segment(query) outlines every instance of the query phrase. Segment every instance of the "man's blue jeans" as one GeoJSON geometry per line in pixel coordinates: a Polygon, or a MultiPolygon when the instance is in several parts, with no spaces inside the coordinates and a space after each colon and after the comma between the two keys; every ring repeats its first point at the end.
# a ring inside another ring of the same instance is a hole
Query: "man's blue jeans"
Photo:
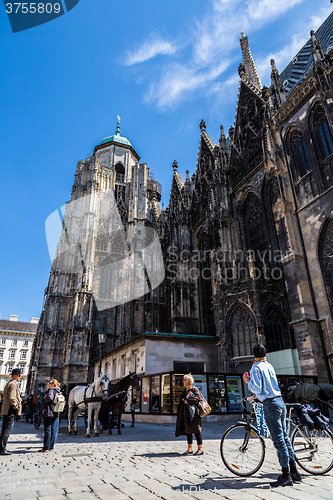
{"type": "Polygon", "coordinates": [[[59,418],[47,417],[44,420],[44,449],[47,450],[52,450],[57,440],[58,433],[59,427],[59,418]]]}
{"type": "Polygon", "coordinates": [[[286,468],[288,467],[290,462],[295,462],[295,455],[290,441],[286,431],[286,406],[281,396],[271,399],[266,399],[263,403],[265,419],[272,438],[273,443],[278,453],[278,457],[281,467],[286,468]]]}

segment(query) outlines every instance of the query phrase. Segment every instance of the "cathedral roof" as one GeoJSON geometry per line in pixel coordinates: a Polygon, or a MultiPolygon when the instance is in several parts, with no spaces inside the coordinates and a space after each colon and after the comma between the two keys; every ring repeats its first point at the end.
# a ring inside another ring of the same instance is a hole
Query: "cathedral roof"
{"type": "Polygon", "coordinates": [[[117,142],[117,143],[129,146],[132,146],[130,142],[129,142],[127,138],[121,136],[120,133],[120,118],[118,115],[117,120],[117,124],[115,134],[106,138],[103,139],[100,144],[105,144],[111,142],[117,142]]]}
{"type": "MultiPolygon", "coordinates": [[[[280,74],[281,81],[284,87],[287,96],[291,95],[296,89],[305,79],[312,70],[313,62],[311,42],[311,38],[306,43],[284,70],[280,74]]],[[[333,11],[315,33],[316,37],[318,40],[324,53],[333,42],[333,11]]]]}

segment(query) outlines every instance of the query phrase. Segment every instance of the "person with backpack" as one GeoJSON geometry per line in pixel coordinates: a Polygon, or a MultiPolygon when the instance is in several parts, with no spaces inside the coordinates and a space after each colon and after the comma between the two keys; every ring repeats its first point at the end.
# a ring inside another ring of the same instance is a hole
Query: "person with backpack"
{"type": "Polygon", "coordinates": [[[282,398],[281,392],[278,384],[275,371],[272,365],[266,361],[266,349],[262,344],[258,344],[253,349],[253,353],[255,360],[249,374],[245,373],[243,377],[244,382],[248,384],[248,388],[263,405],[265,419],[275,448],[278,454],[278,459],[282,469],[282,473],[275,482],[270,483],[271,487],[288,486],[292,486],[294,482],[301,482],[301,476],[296,467],[295,455],[289,438],[286,429],[286,406],[282,398]]]}
{"type": "Polygon", "coordinates": [[[61,395],[60,387],[60,383],[55,379],[51,379],[48,385],[48,388],[44,397],[43,403],[44,403],[43,411],[44,433],[44,443],[43,447],[39,452],[47,452],[53,450],[55,444],[57,440],[58,433],[59,427],[59,412],[53,410],[57,409],[57,401],[58,395],[61,395]]]}
{"type": "Polygon", "coordinates": [[[201,417],[198,409],[198,405],[202,398],[201,394],[198,388],[194,386],[194,379],[190,373],[184,376],[183,382],[185,389],[181,395],[178,407],[177,414],[176,431],[175,436],[177,437],[183,435],[187,436],[188,449],[182,455],[203,455],[203,444],[201,432],[201,417]],[[193,434],[195,434],[198,447],[197,451],[193,454],[193,434]]]}

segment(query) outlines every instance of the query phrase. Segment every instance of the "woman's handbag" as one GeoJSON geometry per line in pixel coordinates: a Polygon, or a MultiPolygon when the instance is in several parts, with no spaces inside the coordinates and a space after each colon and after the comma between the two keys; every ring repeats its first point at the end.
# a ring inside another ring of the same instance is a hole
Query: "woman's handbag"
{"type": "Polygon", "coordinates": [[[206,400],[201,393],[201,399],[198,404],[199,413],[200,417],[203,417],[208,415],[211,413],[212,409],[206,400]]]}

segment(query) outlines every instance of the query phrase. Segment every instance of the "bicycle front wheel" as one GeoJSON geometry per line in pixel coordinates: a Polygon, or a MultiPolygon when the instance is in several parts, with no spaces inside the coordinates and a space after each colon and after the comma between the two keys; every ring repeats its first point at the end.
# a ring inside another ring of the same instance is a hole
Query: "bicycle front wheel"
{"type": "Polygon", "coordinates": [[[235,424],[226,431],[222,438],[220,448],[222,461],[229,471],[239,476],[244,477],[250,476],[258,471],[262,465],[265,457],[265,446],[264,441],[260,438],[256,429],[252,427],[246,427],[240,424],[235,424]]]}
{"type": "Polygon", "coordinates": [[[305,425],[299,428],[296,428],[292,436],[291,441],[294,450],[296,461],[301,468],[307,472],[317,475],[325,474],[331,470],[333,466],[333,435],[330,430],[314,430],[310,431],[305,425]]]}

